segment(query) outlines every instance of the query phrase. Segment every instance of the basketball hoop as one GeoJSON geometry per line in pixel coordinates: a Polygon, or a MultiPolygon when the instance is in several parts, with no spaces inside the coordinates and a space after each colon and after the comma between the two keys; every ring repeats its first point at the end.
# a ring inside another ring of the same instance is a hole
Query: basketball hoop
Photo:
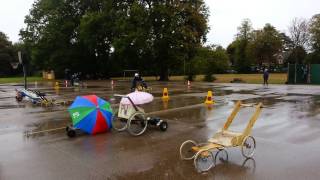
{"type": "Polygon", "coordinates": [[[12,68],[16,70],[18,67],[20,63],[18,62],[10,62],[10,63],[12,67],[12,68]]]}

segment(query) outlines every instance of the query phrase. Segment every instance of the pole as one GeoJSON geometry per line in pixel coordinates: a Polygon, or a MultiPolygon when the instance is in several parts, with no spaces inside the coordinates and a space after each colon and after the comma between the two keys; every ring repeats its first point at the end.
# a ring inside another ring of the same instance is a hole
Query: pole
{"type": "Polygon", "coordinates": [[[27,89],[27,72],[26,63],[24,63],[24,60],[23,62],[21,51],[18,51],[18,55],[19,63],[22,64],[23,68],[24,78],[24,88],[27,89]]]}
{"type": "Polygon", "coordinates": [[[186,76],[185,69],[185,57],[184,60],[184,76],[186,76]]]}
{"type": "Polygon", "coordinates": [[[24,76],[24,88],[27,89],[27,72],[26,74],[27,70],[25,63],[23,66],[24,76]]]}

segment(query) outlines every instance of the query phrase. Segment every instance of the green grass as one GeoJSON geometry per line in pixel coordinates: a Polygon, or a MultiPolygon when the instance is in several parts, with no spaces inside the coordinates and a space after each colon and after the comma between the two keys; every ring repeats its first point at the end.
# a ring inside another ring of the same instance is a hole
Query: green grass
{"type": "MultiPolygon", "coordinates": [[[[24,78],[22,77],[9,77],[5,78],[0,78],[0,84],[5,83],[20,83],[24,82],[24,78]]],[[[43,77],[27,77],[27,81],[29,82],[40,81],[45,81],[41,78],[43,77]]]]}
{"type": "MultiPolygon", "coordinates": [[[[213,82],[218,83],[230,83],[234,78],[238,78],[242,79],[245,83],[254,84],[259,84],[263,83],[263,79],[262,74],[215,74],[216,80],[213,82]]],[[[285,84],[285,83],[287,79],[287,74],[285,73],[270,73],[269,78],[269,83],[272,84],[285,84]]],[[[172,81],[183,81],[185,77],[183,76],[171,76],[168,78],[172,81]]],[[[198,75],[195,77],[195,81],[203,81],[204,77],[204,75],[198,75]]],[[[142,77],[147,81],[152,81],[156,80],[156,78],[152,76],[147,76],[149,77],[142,77]]],[[[124,79],[119,77],[120,78],[113,78],[111,79],[119,80],[124,79]]],[[[128,76],[127,80],[131,80],[133,78],[129,77],[128,76]]]]}
{"type": "MultiPolygon", "coordinates": [[[[234,78],[238,78],[242,79],[245,83],[254,84],[259,84],[263,83],[262,74],[217,74],[213,75],[217,78],[217,80],[213,82],[218,83],[230,83],[234,78]]],[[[287,78],[287,74],[285,73],[271,73],[269,77],[269,83],[272,84],[283,84],[286,82],[287,78]]],[[[21,83],[24,81],[23,77],[9,77],[7,78],[0,78],[0,84],[3,83],[21,83]]],[[[28,82],[41,81],[49,81],[47,80],[43,80],[42,77],[28,77],[28,82]]],[[[175,81],[182,81],[184,80],[184,76],[172,76],[171,75],[170,80],[175,81]]],[[[204,75],[197,75],[195,79],[195,81],[202,81],[204,77],[204,75]]],[[[155,77],[145,77],[143,78],[147,81],[151,81],[156,80],[155,77]]],[[[114,79],[123,79],[119,77],[120,78],[111,78],[114,79]]],[[[129,78],[127,79],[131,79],[133,78],[129,78]]]]}

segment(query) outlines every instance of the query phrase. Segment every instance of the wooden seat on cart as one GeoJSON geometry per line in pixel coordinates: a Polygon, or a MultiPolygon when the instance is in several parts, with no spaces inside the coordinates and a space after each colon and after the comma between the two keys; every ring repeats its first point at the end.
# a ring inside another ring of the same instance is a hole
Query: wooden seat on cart
{"type": "Polygon", "coordinates": [[[226,147],[233,146],[234,143],[233,142],[237,141],[238,138],[241,138],[242,134],[240,133],[233,132],[229,131],[222,131],[217,133],[214,136],[208,140],[208,142],[221,145],[226,147]]]}

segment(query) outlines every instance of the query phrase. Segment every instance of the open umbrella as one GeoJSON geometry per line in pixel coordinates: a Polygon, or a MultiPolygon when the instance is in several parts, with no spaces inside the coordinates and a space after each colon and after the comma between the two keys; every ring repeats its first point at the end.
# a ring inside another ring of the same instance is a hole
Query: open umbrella
{"type": "MultiPolygon", "coordinates": [[[[153,96],[149,93],[139,91],[135,91],[135,92],[130,93],[125,96],[129,97],[130,97],[130,98],[135,105],[144,104],[148,103],[153,101],[153,96]]],[[[122,98],[120,102],[120,104],[131,104],[129,99],[127,98],[122,98]]]]}
{"type": "Polygon", "coordinates": [[[111,128],[112,113],[112,109],[111,108],[110,103],[100,98],[95,95],[89,95],[87,96],[80,96],[76,97],[76,98],[72,104],[68,109],[69,112],[71,116],[73,124],[74,127],[90,134],[94,134],[107,131],[107,130],[111,128]]]}

